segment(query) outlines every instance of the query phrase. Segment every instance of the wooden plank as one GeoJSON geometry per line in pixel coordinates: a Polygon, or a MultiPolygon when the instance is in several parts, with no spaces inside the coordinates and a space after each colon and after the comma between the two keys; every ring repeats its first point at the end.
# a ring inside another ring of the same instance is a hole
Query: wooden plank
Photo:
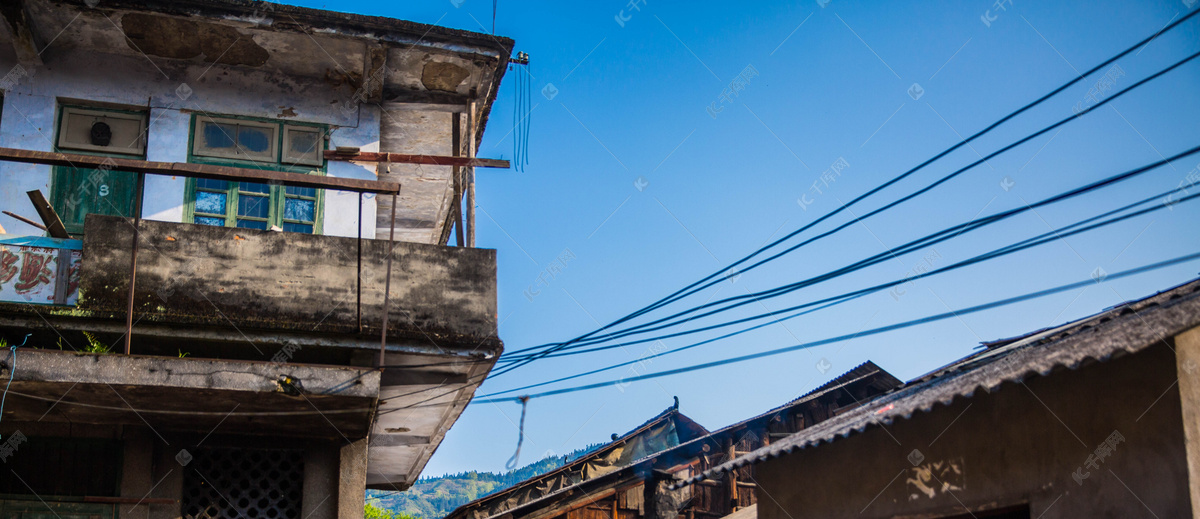
{"type": "Polygon", "coordinates": [[[45,231],[47,227],[33,220],[5,210],[0,212],[17,220],[45,231]]]}
{"type": "MultiPolygon", "coordinates": [[[[454,207],[452,210],[453,224],[455,228],[456,245],[460,247],[464,246],[462,199],[462,168],[459,166],[454,166],[452,173],[453,177],[452,181],[454,193],[453,199],[454,207]]],[[[461,148],[461,115],[456,113],[452,115],[452,147],[454,156],[459,156],[461,148]]]]}
{"type": "MultiPolygon", "coordinates": [[[[737,506],[739,502],[738,477],[738,473],[736,469],[732,469],[726,474],[727,486],[727,490],[730,502],[729,506],[730,512],[736,511],[737,506]]],[[[726,440],[726,444],[725,448],[727,460],[732,460],[736,458],[735,444],[732,438],[726,440]]]]}
{"type": "Polygon", "coordinates": [[[0,147],[0,161],[99,169],[112,169],[153,174],[240,182],[275,183],[289,186],[382,194],[398,193],[400,189],[399,183],[385,182],[274,171],[190,163],[158,162],[133,159],[35,151],[0,147]]]}
{"type": "MultiPolygon", "coordinates": [[[[474,168],[469,164],[463,172],[465,179],[464,185],[466,202],[466,246],[472,248],[476,246],[475,189],[475,183],[474,168]]],[[[466,128],[467,150],[467,159],[476,159],[476,127],[477,123],[475,113],[476,104],[473,100],[469,105],[466,128]]]]}
{"type": "Polygon", "coordinates": [[[83,496],[83,502],[88,503],[123,504],[136,505],[168,504],[176,504],[178,500],[167,498],[148,498],[126,497],[90,496],[83,496]]]}
{"type": "Polygon", "coordinates": [[[384,152],[372,152],[340,153],[335,150],[325,150],[324,157],[329,160],[357,161],[362,162],[383,162],[464,167],[466,166],[496,168],[510,168],[510,161],[498,159],[491,159],[451,156],[425,155],[384,152]]]}
{"type": "Polygon", "coordinates": [[[30,190],[27,194],[43,222],[47,231],[51,237],[68,239],[72,237],[67,232],[58,214],[49,203],[44,196],[39,190],[30,190]]]}

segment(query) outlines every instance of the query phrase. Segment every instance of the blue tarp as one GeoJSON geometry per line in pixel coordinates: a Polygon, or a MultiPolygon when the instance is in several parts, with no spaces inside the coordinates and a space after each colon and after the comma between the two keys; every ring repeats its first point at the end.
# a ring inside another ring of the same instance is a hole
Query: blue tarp
{"type": "Polygon", "coordinates": [[[0,238],[0,245],[9,245],[39,247],[59,249],[78,250],[82,250],[82,241],[75,239],[62,239],[49,237],[29,236],[23,236],[19,237],[10,237],[0,238]]]}

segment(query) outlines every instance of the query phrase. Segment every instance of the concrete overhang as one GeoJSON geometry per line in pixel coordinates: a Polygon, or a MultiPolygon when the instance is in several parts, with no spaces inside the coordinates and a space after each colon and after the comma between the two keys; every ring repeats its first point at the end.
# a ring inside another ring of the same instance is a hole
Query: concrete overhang
{"type": "Polygon", "coordinates": [[[437,363],[434,356],[423,358],[414,355],[388,354],[385,361],[387,366],[381,378],[378,412],[370,435],[367,488],[381,490],[405,490],[415,483],[424,467],[443,439],[450,426],[457,420],[496,361],[494,357],[475,361],[464,359],[451,363],[437,363]]]}
{"type": "Polygon", "coordinates": [[[260,72],[283,83],[300,79],[326,82],[361,101],[461,106],[472,100],[481,101],[480,137],[515,42],[504,37],[375,16],[358,15],[265,2],[238,0],[106,0],[99,2],[80,0],[14,0],[4,3],[0,28],[1,54],[14,55],[26,67],[53,63],[57,56],[83,52],[151,60],[159,68],[190,65],[213,66],[214,77],[225,71],[237,73],[260,72]]]}
{"type": "Polygon", "coordinates": [[[381,374],[375,369],[340,366],[288,365],[267,362],[94,354],[22,348],[0,361],[5,375],[12,375],[5,415],[10,420],[28,422],[46,421],[79,424],[118,424],[147,425],[160,431],[235,434],[333,439],[366,437],[375,408],[381,374]]]}

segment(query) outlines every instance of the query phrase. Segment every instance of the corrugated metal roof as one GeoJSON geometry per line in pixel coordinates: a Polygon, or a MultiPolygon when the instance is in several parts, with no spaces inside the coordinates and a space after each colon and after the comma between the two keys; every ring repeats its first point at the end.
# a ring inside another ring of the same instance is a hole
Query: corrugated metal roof
{"type": "MultiPolygon", "coordinates": [[[[638,459],[622,470],[612,472],[590,480],[586,480],[526,502],[504,512],[509,513],[541,504],[579,489],[586,485],[594,485],[603,480],[622,477],[627,469],[644,465],[652,465],[653,461],[661,456],[693,448],[706,442],[722,443],[725,436],[731,436],[755,421],[768,420],[781,411],[810,401],[853,384],[867,381],[882,388],[902,386],[902,382],[891,374],[869,360],[822,385],[787,403],[756,416],[725,427],[706,435],[695,438],[675,446],[638,459]]],[[[658,422],[664,415],[660,415],[634,431],[638,431],[658,422]]],[[[452,517],[460,510],[464,509],[469,505],[464,505],[446,517],[452,517]]],[[[668,412],[676,409],[671,407],[668,412]]],[[[485,497],[478,501],[489,499],[485,497]]]]}
{"type": "Polygon", "coordinates": [[[673,486],[683,486],[727,472],[733,469],[862,432],[870,427],[887,425],[898,419],[911,418],[916,411],[929,412],[937,404],[950,405],[957,398],[970,398],[980,389],[990,392],[1007,382],[1020,382],[1030,375],[1046,376],[1064,368],[1075,370],[1089,361],[1104,361],[1129,353],[1135,353],[1200,324],[1200,280],[1194,280],[1138,301],[1121,305],[1092,316],[1061,326],[990,344],[988,349],[975,353],[912,381],[897,391],[880,397],[845,414],[827,420],[697,475],[673,486]]]}
{"type": "MultiPolygon", "coordinates": [[[[559,474],[577,469],[581,466],[604,455],[634,437],[646,431],[671,419],[684,420],[688,425],[704,430],[700,425],[680,413],[678,409],[678,399],[676,403],[625,434],[620,436],[590,452],[583,455],[554,470],[529,478],[510,487],[476,499],[457,508],[445,517],[452,518],[469,509],[477,507],[485,503],[503,499],[517,490],[547,479],[553,478],[559,474]]],[[[558,494],[554,492],[531,502],[535,502],[551,495],[558,494]]],[[[517,508],[523,507],[530,502],[520,504],[517,508]]],[[[516,509],[505,510],[506,513],[516,509]]]]}
{"type": "Polygon", "coordinates": [[[726,516],[722,519],[757,519],[758,515],[757,512],[757,504],[754,504],[726,516]]]}

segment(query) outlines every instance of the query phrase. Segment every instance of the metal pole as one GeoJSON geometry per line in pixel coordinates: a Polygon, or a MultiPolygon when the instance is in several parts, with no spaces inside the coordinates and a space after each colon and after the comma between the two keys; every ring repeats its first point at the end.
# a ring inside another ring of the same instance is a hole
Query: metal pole
{"type": "Polygon", "coordinates": [[[381,367],[385,365],[385,356],[387,339],[389,311],[390,283],[394,251],[394,238],[397,198],[397,193],[393,193],[392,198],[391,218],[390,225],[388,245],[388,253],[386,265],[385,284],[385,292],[384,297],[379,364],[381,367]]]}
{"type": "Polygon", "coordinates": [[[127,315],[124,352],[127,355],[131,354],[132,331],[134,302],[135,280],[138,252],[140,223],[142,211],[142,203],[145,181],[145,173],[138,172],[137,188],[135,193],[135,203],[133,223],[133,235],[129,276],[129,283],[127,303],[127,315]]]}

